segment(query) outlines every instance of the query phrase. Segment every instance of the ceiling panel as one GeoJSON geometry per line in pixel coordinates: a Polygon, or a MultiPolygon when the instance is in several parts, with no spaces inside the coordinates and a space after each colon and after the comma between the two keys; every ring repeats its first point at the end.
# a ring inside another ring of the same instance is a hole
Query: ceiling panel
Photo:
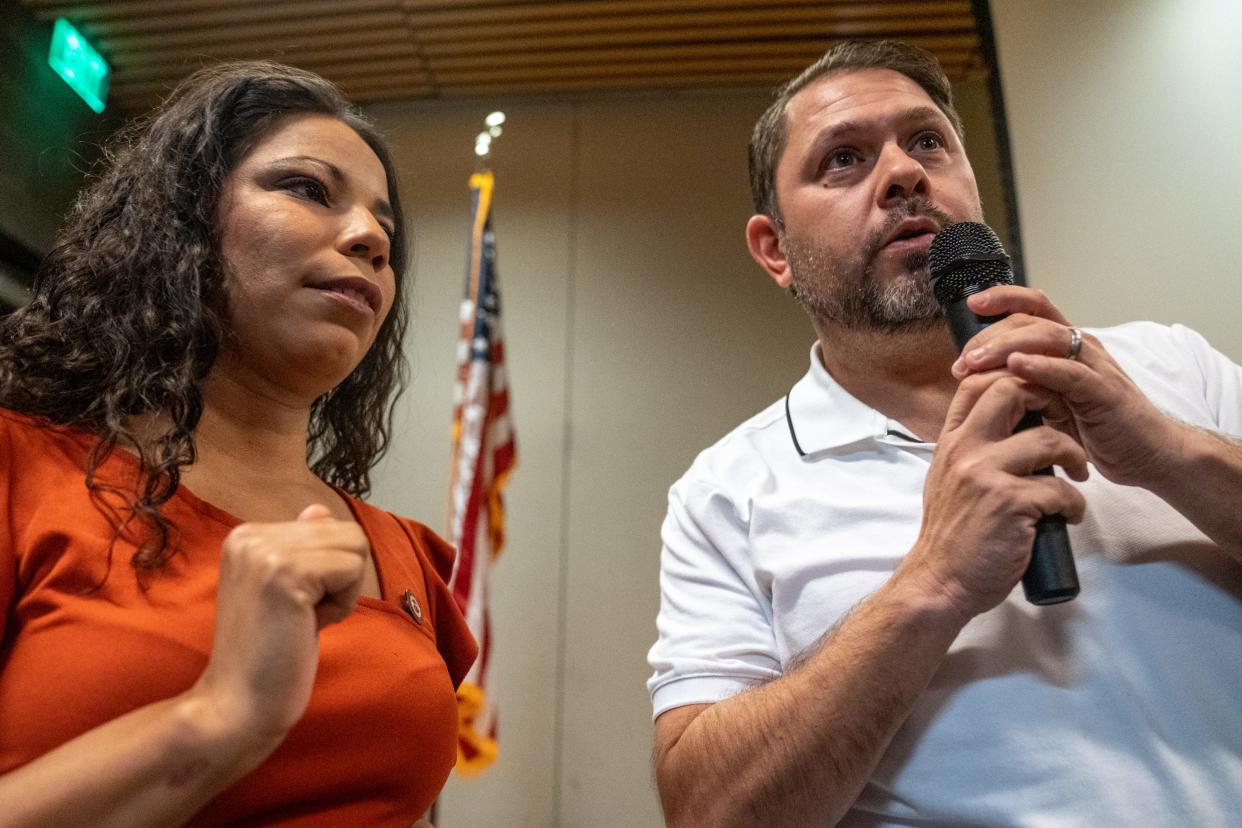
{"type": "Polygon", "coordinates": [[[621,90],[768,87],[795,74],[837,39],[895,37],[921,45],[936,54],[954,79],[985,73],[970,0],[873,0],[869,2],[826,2],[818,0],[572,0],[533,3],[528,0],[172,0],[18,0],[43,21],[65,16],[84,33],[114,67],[110,104],[131,115],[147,110],[193,69],[225,59],[270,58],[313,70],[340,84],[354,102],[527,93],[604,93],[621,90]]]}

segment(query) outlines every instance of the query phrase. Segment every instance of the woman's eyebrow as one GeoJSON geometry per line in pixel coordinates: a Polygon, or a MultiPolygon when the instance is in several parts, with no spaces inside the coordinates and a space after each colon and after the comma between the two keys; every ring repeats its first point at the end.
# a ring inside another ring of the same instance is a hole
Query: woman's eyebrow
{"type": "Polygon", "coordinates": [[[303,155],[295,155],[293,156],[287,156],[275,159],[272,163],[277,164],[292,162],[310,162],[324,168],[334,180],[338,184],[343,182],[345,177],[341,169],[333,163],[327,161],[313,156],[303,155]]]}
{"type": "MultiPolygon", "coordinates": [[[[336,165],[323,159],[306,155],[284,156],[273,161],[276,164],[291,162],[310,162],[323,167],[338,186],[344,183],[345,176],[342,170],[336,165]]],[[[387,200],[380,198],[370,207],[376,214],[391,221],[395,221],[395,214],[391,205],[387,200]]]]}

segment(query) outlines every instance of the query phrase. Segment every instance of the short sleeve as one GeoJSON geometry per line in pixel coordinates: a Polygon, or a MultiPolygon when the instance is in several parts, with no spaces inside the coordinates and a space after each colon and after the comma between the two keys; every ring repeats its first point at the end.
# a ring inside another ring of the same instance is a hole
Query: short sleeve
{"type": "Polygon", "coordinates": [[[12,475],[14,466],[12,429],[8,417],[0,413],[0,641],[4,640],[8,620],[15,598],[17,578],[17,555],[14,545],[12,490],[12,475]]]}
{"type": "Polygon", "coordinates": [[[1219,430],[1223,433],[1235,437],[1242,437],[1242,369],[1230,359],[1212,347],[1200,333],[1182,325],[1173,325],[1171,329],[1174,336],[1194,358],[1203,382],[1205,400],[1219,430]]]}
{"type": "Polygon", "coordinates": [[[655,717],[674,707],[718,701],[780,676],[781,668],[773,630],[771,602],[755,580],[749,556],[746,520],[725,494],[700,481],[683,479],[670,490],[668,512],[663,525],[660,580],[661,604],[657,621],[658,639],[647,656],[654,672],[648,683],[655,717]]]}
{"type": "Polygon", "coordinates": [[[419,553],[429,604],[429,614],[436,633],[436,645],[447,666],[454,688],[459,687],[477,656],[478,648],[470,629],[447,584],[452,572],[455,550],[449,543],[425,526],[414,521],[398,518],[400,524],[419,553]]]}

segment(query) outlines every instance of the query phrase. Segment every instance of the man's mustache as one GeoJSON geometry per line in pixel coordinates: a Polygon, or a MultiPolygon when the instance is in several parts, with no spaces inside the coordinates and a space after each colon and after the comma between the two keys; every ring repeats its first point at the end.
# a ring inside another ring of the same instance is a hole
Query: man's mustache
{"type": "Polygon", "coordinates": [[[926,217],[935,222],[941,230],[955,222],[954,218],[935,207],[929,199],[921,196],[915,196],[904,201],[889,210],[884,223],[869,234],[864,249],[864,265],[870,270],[885,240],[901,222],[913,217],[926,217]]]}

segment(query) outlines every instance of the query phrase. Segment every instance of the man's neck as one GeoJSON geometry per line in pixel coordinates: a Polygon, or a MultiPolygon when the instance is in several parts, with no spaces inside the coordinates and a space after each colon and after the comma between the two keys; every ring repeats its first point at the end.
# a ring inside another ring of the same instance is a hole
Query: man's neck
{"type": "Polygon", "coordinates": [[[820,357],[825,368],[842,387],[857,399],[910,429],[923,440],[935,442],[942,428],[949,404],[957,388],[957,382],[949,371],[957,355],[947,327],[935,327],[884,333],[868,330],[833,328],[819,329],[820,357]]]}

